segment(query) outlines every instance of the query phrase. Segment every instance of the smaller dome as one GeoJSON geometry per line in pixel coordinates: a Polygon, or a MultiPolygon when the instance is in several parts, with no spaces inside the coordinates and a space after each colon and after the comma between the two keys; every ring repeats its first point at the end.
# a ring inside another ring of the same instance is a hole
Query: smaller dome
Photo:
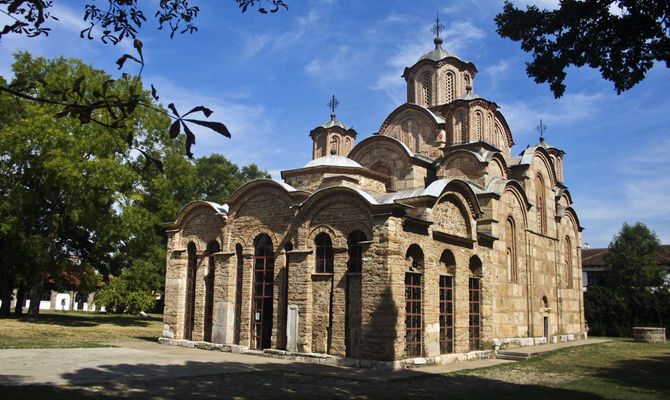
{"type": "Polygon", "coordinates": [[[467,87],[466,85],[466,94],[462,95],[455,100],[468,100],[483,99],[482,97],[472,92],[472,86],[468,85],[467,87]]]}
{"type": "Polygon", "coordinates": [[[323,128],[327,129],[336,126],[341,128],[345,130],[349,129],[345,124],[335,119],[335,113],[331,113],[331,120],[322,125],[323,128]]]}
{"type": "Polygon", "coordinates": [[[354,167],[363,168],[360,164],[353,160],[346,157],[340,156],[330,155],[328,156],[320,157],[313,160],[306,164],[303,168],[306,168],[320,166],[331,166],[350,167],[354,167]]]}
{"type": "Polygon", "coordinates": [[[425,59],[429,59],[434,61],[438,61],[448,57],[452,57],[456,58],[460,60],[460,58],[455,54],[449,51],[444,50],[441,46],[443,40],[439,37],[434,38],[435,49],[423,55],[419,60],[420,61],[425,59]]]}

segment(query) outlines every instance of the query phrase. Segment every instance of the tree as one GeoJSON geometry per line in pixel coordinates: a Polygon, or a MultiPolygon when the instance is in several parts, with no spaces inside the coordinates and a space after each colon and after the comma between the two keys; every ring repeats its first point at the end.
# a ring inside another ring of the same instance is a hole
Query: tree
{"type": "Polygon", "coordinates": [[[670,288],[664,278],[664,273],[669,266],[656,263],[660,245],[658,237],[643,224],[639,222],[633,225],[624,224],[621,230],[610,243],[605,257],[608,267],[608,273],[605,286],[600,288],[589,288],[585,296],[585,316],[593,333],[597,335],[630,336],[633,326],[646,325],[663,325],[663,315],[670,312],[669,296],[670,288]]]}
{"type": "MultiPolygon", "coordinates": [[[[110,256],[122,239],[120,214],[114,209],[121,193],[132,193],[140,168],[130,149],[143,138],[163,136],[170,122],[166,115],[149,108],[138,110],[132,118],[132,125],[118,132],[133,132],[135,138],[132,143],[120,140],[101,125],[84,124],[69,115],[53,118],[56,106],[46,103],[34,103],[16,107],[16,100],[5,94],[0,94],[0,172],[0,235],[2,239],[2,298],[7,300],[8,294],[20,282],[30,288],[30,299],[40,299],[47,278],[83,280],[95,270],[102,270],[111,261],[110,256]],[[72,262],[73,256],[81,262],[72,262]]],[[[110,96],[138,83],[132,77],[109,83],[109,76],[76,60],[33,58],[27,53],[19,53],[13,66],[14,78],[10,85],[49,99],[51,95],[42,93],[40,87],[26,87],[25,83],[40,80],[53,87],[66,87],[78,80],[85,81],[91,91],[106,85],[110,96]]],[[[97,110],[93,116],[103,122],[113,118],[108,110],[97,110]]],[[[39,311],[39,301],[31,301],[29,315],[35,316],[39,311]]],[[[79,95],[85,100],[92,93],[80,89],[79,95]]],[[[144,98],[150,93],[142,92],[144,98]]]]}
{"type": "MultiPolygon", "coordinates": [[[[21,87],[0,84],[0,92],[8,93],[17,98],[17,107],[23,107],[19,99],[60,106],[57,115],[69,115],[79,119],[82,124],[98,124],[114,130],[124,130],[126,135],[117,138],[132,143],[134,133],[125,129],[132,120],[134,111],[139,108],[155,108],[152,100],[141,95],[138,83],[145,65],[142,49],[143,43],[136,37],[146,18],[137,0],[106,0],[106,7],[99,8],[97,3],[91,1],[86,4],[83,19],[91,25],[80,33],[81,38],[94,39],[94,28],[99,27],[102,31],[100,38],[104,43],[115,45],[125,39],[132,39],[136,54],[124,54],[117,61],[120,70],[128,60],[139,64],[140,68],[134,83],[127,86],[125,91],[112,95],[107,92],[107,85],[100,90],[90,90],[84,80],[75,79],[70,87],[54,86],[38,81],[31,81],[21,87]],[[93,115],[100,110],[109,111],[107,121],[102,121],[93,115]],[[37,95],[29,90],[39,86],[42,94],[37,95]],[[87,99],[82,99],[81,91],[90,93],[87,99]]],[[[0,12],[11,18],[13,22],[4,26],[0,33],[0,40],[7,34],[22,34],[32,37],[49,34],[48,23],[59,19],[50,14],[54,1],[38,0],[0,0],[0,12]]],[[[155,7],[155,17],[159,23],[159,30],[168,27],[172,38],[176,32],[182,33],[198,31],[193,21],[198,17],[199,7],[190,5],[188,0],[161,0],[155,7]]],[[[191,147],[195,142],[195,137],[189,126],[190,124],[203,126],[227,137],[231,136],[226,126],[222,122],[194,119],[192,113],[202,113],[208,119],[213,112],[204,106],[197,106],[182,115],[171,102],[168,107],[172,114],[165,113],[175,120],[170,129],[170,137],[175,138],[183,131],[185,138],[184,143],[186,154],[192,157],[191,147]]],[[[259,13],[276,13],[281,7],[288,9],[283,0],[234,0],[244,13],[250,7],[256,6],[259,13]],[[263,3],[271,4],[270,8],[261,7],[263,3]]],[[[163,168],[160,160],[153,158],[141,147],[136,147],[148,163],[152,163],[159,169],[163,168]]],[[[159,100],[156,89],[151,85],[153,101],[159,100]]]]}
{"type": "Polygon", "coordinates": [[[644,79],[646,73],[656,61],[665,62],[666,67],[670,67],[670,2],[659,0],[620,0],[616,1],[588,0],[561,0],[559,9],[552,11],[540,10],[535,6],[528,6],[525,11],[517,8],[507,0],[502,12],[495,17],[499,35],[520,42],[523,50],[532,53],[533,61],[527,64],[526,73],[538,83],[548,82],[555,97],[562,97],[566,86],[563,82],[566,76],[565,69],[571,65],[580,67],[586,65],[600,70],[602,77],[613,82],[618,95],[631,88],[644,79]]]}

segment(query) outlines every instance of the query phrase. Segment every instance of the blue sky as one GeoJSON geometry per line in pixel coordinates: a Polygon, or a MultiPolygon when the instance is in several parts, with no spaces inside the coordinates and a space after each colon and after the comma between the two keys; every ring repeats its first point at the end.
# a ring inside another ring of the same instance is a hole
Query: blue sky
{"type": "MultiPolygon", "coordinates": [[[[546,85],[539,85],[525,75],[525,63],[530,59],[515,42],[497,36],[493,17],[502,9],[502,0],[427,1],[384,1],[286,0],[290,9],[274,15],[260,15],[253,9],[242,15],[231,0],[191,2],[199,4],[198,33],[177,35],[171,40],[167,32],[154,29],[158,25],[147,11],[148,21],[140,33],[147,65],[143,73],[145,84],[154,83],[164,103],[173,102],[181,109],[202,104],[214,109],[213,118],[227,124],[234,138],[227,139],[205,131],[197,132],[196,157],[219,152],[240,165],[254,163],[278,177],[280,170],[298,168],[312,159],[309,131],[329,119],[328,99],[334,93],[340,102],[336,118],[357,130],[359,142],[377,131],[388,114],[405,101],[405,81],[401,77],[404,68],[415,63],[420,56],[434,47],[430,30],[437,9],[445,27],[443,47],[474,63],[479,71],[474,80],[474,92],[497,103],[509,124],[516,144],[512,150],[515,155],[539,140],[535,127],[541,118],[549,128],[545,135],[548,143],[565,151],[565,177],[583,228],[583,241],[594,247],[605,247],[624,222],[643,222],[656,232],[664,244],[670,241],[670,70],[658,63],[637,87],[617,97],[612,83],[602,80],[598,71],[588,68],[569,68],[565,95],[556,101],[546,85]]],[[[86,26],[82,21],[84,2],[58,1],[53,13],[61,20],[47,38],[5,37],[0,44],[0,74],[10,78],[11,52],[26,49],[35,55],[75,57],[117,76],[115,61],[122,53],[132,51],[132,42],[124,41],[115,47],[79,38],[79,31],[86,26]]],[[[554,7],[559,1],[544,0],[535,3],[542,7],[554,7]]],[[[138,72],[128,63],[125,72],[138,72]]],[[[515,1],[519,6],[530,2],[515,1]]]]}

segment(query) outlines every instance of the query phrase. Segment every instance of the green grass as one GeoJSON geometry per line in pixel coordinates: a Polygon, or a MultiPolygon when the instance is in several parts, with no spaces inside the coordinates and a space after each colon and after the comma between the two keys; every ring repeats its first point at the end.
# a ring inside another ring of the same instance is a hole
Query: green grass
{"type": "Polygon", "coordinates": [[[533,358],[526,361],[477,370],[467,371],[468,375],[518,384],[531,384],[558,389],[566,389],[609,399],[633,399],[638,400],[649,399],[670,398],[670,344],[654,344],[638,343],[628,339],[616,339],[611,342],[563,349],[533,358]]]}
{"type": "Polygon", "coordinates": [[[37,318],[24,317],[18,318],[0,318],[0,349],[49,348],[99,347],[106,346],[105,342],[116,341],[143,340],[154,340],[160,336],[162,328],[162,315],[152,315],[146,319],[136,316],[107,314],[94,312],[72,311],[65,312],[53,311],[42,311],[37,318]]]}

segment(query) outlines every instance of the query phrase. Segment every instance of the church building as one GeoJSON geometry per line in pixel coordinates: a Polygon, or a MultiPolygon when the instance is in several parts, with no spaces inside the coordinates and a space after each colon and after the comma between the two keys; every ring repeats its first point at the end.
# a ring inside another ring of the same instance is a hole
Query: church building
{"type": "Polygon", "coordinates": [[[515,345],[571,340],[586,337],[582,296],[581,229],[563,174],[563,151],[547,144],[543,138],[517,156],[512,154],[513,136],[496,103],[475,94],[476,66],[443,49],[438,30],[433,49],[402,73],[407,85],[407,102],[391,112],[375,134],[357,143],[357,132],[336,119],[333,96],[331,120],[309,132],[313,145],[313,159],[302,167],[281,172],[282,181],[267,179],[254,180],[238,188],[223,205],[197,200],[186,205],[168,229],[164,324],[163,337],[232,345],[258,350],[325,354],[353,359],[391,361],[410,360],[445,361],[449,356],[515,345]]]}

